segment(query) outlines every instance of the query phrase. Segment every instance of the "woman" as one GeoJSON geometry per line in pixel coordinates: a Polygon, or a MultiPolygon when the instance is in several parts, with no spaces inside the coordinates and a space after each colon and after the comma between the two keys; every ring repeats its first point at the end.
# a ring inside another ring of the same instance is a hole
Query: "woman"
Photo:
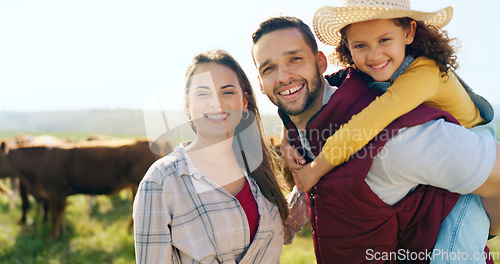
{"type": "Polygon", "coordinates": [[[194,141],[181,143],[172,153],[153,164],[140,184],[134,203],[134,232],[137,263],[278,263],[283,243],[283,223],[288,214],[287,204],[274,175],[273,153],[263,139],[260,117],[249,81],[239,64],[226,51],[214,50],[196,56],[186,74],[185,99],[185,114],[197,136],[194,141]]]}

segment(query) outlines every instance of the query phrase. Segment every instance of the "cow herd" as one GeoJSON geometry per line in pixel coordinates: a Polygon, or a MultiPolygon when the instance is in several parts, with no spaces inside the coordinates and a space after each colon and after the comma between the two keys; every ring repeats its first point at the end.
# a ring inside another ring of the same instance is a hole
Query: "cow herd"
{"type": "MultiPolygon", "coordinates": [[[[150,142],[143,140],[121,140],[117,141],[102,140],[83,143],[67,143],[54,146],[36,144],[20,145],[12,147],[5,141],[0,141],[0,178],[6,178],[17,179],[22,206],[22,212],[21,223],[26,222],[26,212],[29,207],[28,195],[32,195],[37,202],[44,208],[43,220],[51,219],[51,236],[58,239],[65,231],[65,209],[68,196],[76,194],[88,194],[92,195],[103,194],[114,194],[126,188],[130,188],[134,197],[140,181],[151,164],[160,157],[150,150],[150,142]]],[[[170,144],[164,146],[166,153],[171,151],[170,144]]],[[[1,189],[9,190],[2,184],[1,189]]]]}
{"type": "MultiPolygon", "coordinates": [[[[21,214],[20,221],[23,225],[27,220],[27,211],[30,207],[29,194],[43,208],[42,221],[51,221],[51,234],[52,238],[58,238],[65,233],[65,209],[68,196],[78,194],[98,195],[102,194],[107,195],[114,194],[128,187],[132,192],[132,201],[137,190],[139,183],[152,163],[161,157],[153,153],[159,153],[163,156],[171,152],[173,147],[167,142],[149,142],[145,140],[129,139],[89,138],[89,140],[76,142],[67,142],[60,139],[48,136],[30,138],[17,138],[14,142],[0,141],[0,178],[11,178],[13,183],[10,189],[0,181],[0,195],[14,196],[12,189],[18,189],[21,200],[21,214]]],[[[285,191],[289,191],[293,185],[291,171],[285,165],[283,160],[277,156],[279,166],[284,180],[285,191]]],[[[268,140],[275,150],[280,153],[278,136],[271,136],[268,140]]],[[[132,218],[130,217],[129,228],[132,228],[132,218]]]]}

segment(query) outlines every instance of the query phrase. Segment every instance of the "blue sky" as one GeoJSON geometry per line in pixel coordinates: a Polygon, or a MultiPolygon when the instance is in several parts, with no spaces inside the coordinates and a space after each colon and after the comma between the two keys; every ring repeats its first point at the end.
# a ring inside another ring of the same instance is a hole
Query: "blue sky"
{"type": "MultiPolygon", "coordinates": [[[[243,65],[258,95],[258,102],[262,112],[272,114],[276,109],[258,89],[257,75],[251,57],[251,35],[261,21],[271,16],[284,15],[298,16],[311,26],[313,13],[323,5],[335,5],[339,2],[331,0],[297,1],[293,0],[283,1],[256,0],[248,1],[160,1],[100,0],[76,1],[45,0],[41,1],[22,0],[18,1],[0,1],[0,99],[0,111],[35,111],[68,110],[95,108],[121,108],[142,109],[147,98],[161,91],[165,96],[164,107],[169,110],[182,110],[182,93],[185,70],[194,55],[199,52],[215,48],[225,48],[243,65]]],[[[454,18],[446,28],[451,36],[461,40],[461,47],[458,54],[460,65],[459,74],[479,93],[495,104],[500,105],[500,90],[493,77],[500,73],[496,16],[500,6],[500,1],[486,0],[477,1],[455,0],[413,0],[412,9],[424,11],[434,11],[449,5],[454,7],[454,18]]],[[[328,55],[334,48],[320,44],[320,48],[328,55]]]]}

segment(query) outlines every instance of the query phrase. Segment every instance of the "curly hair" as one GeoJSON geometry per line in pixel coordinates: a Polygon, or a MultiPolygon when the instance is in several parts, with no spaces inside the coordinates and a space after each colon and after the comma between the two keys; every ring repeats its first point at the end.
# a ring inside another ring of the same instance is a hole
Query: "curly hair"
{"type": "MultiPolygon", "coordinates": [[[[414,40],[411,44],[406,46],[406,55],[411,55],[415,57],[423,56],[434,60],[441,72],[443,77],[448,75],[448,72],[456,70],[458,66],[456,53],[457,47],[451,43],[456,41],[456,39],[450,39],[447,32],[425,24],[417,20],[417,27],[414,40]]],[[[356,67],[347,45],[348,41],[347,40],[346,31],[349,26],[346,26],[340,30],[342,38],[334,53],[330,55],[330,60],[335,64],[345,67],[351,66],[356,67]]],[[[410,23],[413,19],[407,17],[402,18],[397,18],[393,19],[395,25],[406,29],[410,27],[410,23]]]]}

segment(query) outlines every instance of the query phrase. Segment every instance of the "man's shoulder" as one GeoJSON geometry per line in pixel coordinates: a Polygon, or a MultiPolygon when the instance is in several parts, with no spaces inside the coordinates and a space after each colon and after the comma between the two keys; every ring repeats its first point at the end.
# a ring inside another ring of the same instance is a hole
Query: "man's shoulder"
{"type": "Polygon", "coordinates": [[[333,86],[339,87],[343,82],[347,76],[349,72],[349,68],[344,68],[334,73],[327,75],[324,76],[324,77],[332,87],[333,86]]]}

